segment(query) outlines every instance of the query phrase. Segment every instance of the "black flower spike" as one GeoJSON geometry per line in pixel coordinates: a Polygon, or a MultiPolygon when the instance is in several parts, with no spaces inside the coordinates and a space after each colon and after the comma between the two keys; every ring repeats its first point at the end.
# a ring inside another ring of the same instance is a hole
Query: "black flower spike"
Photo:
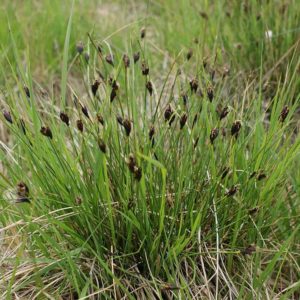
{"type": "Polygon", "coordinates": [[[141,66],[142,72],[143,75],[146,76],[149,74],[149,68],[147,64],[145,63],[147,62],[142,62],[141,66]]]}
{"type": "Polygon", "coordinates": [[[103,54],[102,45],[100,44],[98,44],[97,49],[99,54],[102,55],[103,54]]]}
{"type": "Polygon", "coordinates": [[[197,137],[194,142],[194,146],[193,144],[194,148],[194,150],[197,146],[199,141],[199,137],[197,137]]]}
{"type": "Polygon", "coordinates": [[[99,114],[97,114],[97,119],[99,123],[103,126],[104,126],[104,121],[103,117],[99,114]]]}
{"type": "Polygon", "coordinates": [[[229,167],[224,167],[221,172],[221,179],[223,179],[228,175],[230,171],[229,167]]]}
{"type": "Polygon", "coordinates": [[[86,106],[82,106],[81,110],[82,108],[82,113],[89,119],[90,119],[87,107],[86,106]]]}
{"type": "Polygon", "coordinates": [[[256,253],[256,246],[253,244],[250,245],[246,248],[242,250],[242,254],[245,255],[252,255],[255,251],[256,253]]]}
{"type": "Polygon", "coordinates": [[[10,112],[6,110],[4,110],[3,113],[3,115],[7,122],[11,123],[12,125],[13,122],[12,117],[10,112]]]}
{"type": "Polygon", "coordinates": [[[83,42],[81,41],[79,41],[76,46],[76,51],[77,49],[78,54],[82,54],[84,50],[83,42]]]}
{"type": "Polygon", "coordinates": [[[112,89],[110,96],[110,102],[113,102],[117,95],[117,90],[116,89],[112,89]]]}
{"type": "Polygon", "coordinates": [[[186,55],[186,59],[189,60],[190,60],[193,55],[193,49],[189,49],[186,55]]]}
{"type": "Polygon", "coordinates": [[[190,80],[190,87],[192,92],[196,93],[199,85],[198,81],[195,77],[194,79],[190,80]]]}
{"type": "Polygon", "coordinates": [[[153,144],[154,140],[155,129],[153,125],[152,124],[149,130],[149,140],[152,141],[153,144]]]}
{"type": "Polygon", "coordinates": [[[113,58],[111,54],[107,54],[109,55],[106,55],[105,59],[107,63],[108,63],[113,66],[114,66],[113,58]]]}
{"type": "Polygon", "coordinates": [[[289,112],[289,110],[288,106],[284,106],[280,114],[279,119],[280,122],[283,123],[287,117],[289,112]]]}
{"type": "Polygon", "coordinates": [[[198,119],[198,114],[197,112],[193,120],[192,127],[193,129],[196,124],[198,119]]]}
{"type": "Polygon", "coordinates": [[[149,81],[146,83],[146,87],[150,95],[151,97],[153,93],[153,86],[151,81],[149,81]]]}
{"type": "Polygon", "coordinates": [[[257,175],[257,180],[259,181],[265,179],[267,177],[265,173],[261,172],[257,175]]]}
{"type": "Polygon", "coordinates": [[[82,120],[80,120],[80,119],[76,121],[76,125],[78,130],[82,133],[84,129],[84,126],[82,120]]]}
{"type": "Polygon", "coordinates": [[[29,189],[27,185],[22,181],[18,183],[17,188],[17,195],[20,197],[28,197],[29,195],[29,189]]]}
{"type": "Polygon", "coordinates": [[[214,97],[214,93],[212,87],[209,87],[207,90],[207,95],[210,102],[212,102],[214,97]]]}
{"type": "Polygon", "coordinates": [[[188,100],[188,96],[186,92],[182,92],[181,95],[181,96],[183,100],[183,103],[186,107],[188,100]]]}
{"type": "Polygon", "coordinates": [[[30,98],[30,91],[28,87],[24,85],[23,89],[27,97],[30,98]]]}
{"type": "Polygon", "coordinates": [[[133,154],[131,153],[130,153],[127,160],[126,161],[127,164],[130,171],[130,172],[134,173],[136,165],[136,160],[133,154]]]}
{"type": "Polygon", "coordinates": [[[82,203],[82,198],[78,196],[78,197],[75,198],[75,202],[77,206],[81,205],[82,203]]]}
{"type": "Polygon", "coordinates": [[[30,203],[29,196],[29,189],[27,185],[23,182],[22,181],[18,183],[17,188],[17,194],[18,196],[16,200],[16,203],[30,203]]]}
{"type": "Polygon", "coordinates": [[[129,55],[124,54],[123,57],[123,61],[125,68],[129,68],[130,64],[130,60],[128,56],[129,55]]]}
{"type": "Polygon", "coordinates": [[[63,112],[60,113],[60,118],[62,122],[66,124],[68,127],[69,125],[69,118],[67,114],[63,112]]]}
{"type": "Polygon", "coordinates": [[[26,135],[26,128],[25,121],[21,118],[19,121],[19,126],[21,129],[24,135],[26,135]]]}
{"type": "Polygon", "coordinates": [[[139,182],[141,180],[142,176],[142,169],[139,167],[135,166],[134,169],[134,178],[139,182]]]}
{"type": "Polygon", "coordinates": [[[231,187],[225,195],[228,197],[234,196],[237,192],[238,190],[238,186],[235,185],[231,187]]]}
{"type": "Polygon", "coordinates": [[[98,146],[101,151],[105,154],[106,152],[106,145],[104,141],[102,140],[104,139],[99,138],[98,141],[98,146]]]}
{"type": "Polygon", "coordinates": [[[123,125],[123,118],[121,116],[117,116],[117,121],[122,127],[123,125]]]}
{"type": "Polygon", "coordinates": [[[210,136],[210,140],[211,144],[213,144],[215,139],[217,138],[219,133],[219,129],[217,128],[215,128],[211,130],[210,136]]]}
{"type": "Polygon", "coordinates": [[[143,27],[140,32],[140,35],[141,39],[144,39],[146,35],[146,31],[145,27],[143,27]]]}
{"type": "Polygon", "coordinates": [[[208,20],[208,14],[206,12],[202,11],[200,11],[199,14],[203,19],[208,20]]]}
{"type": "Polygon", "coordinates": [[[122,123],[123,126],[125,130],[127,136],[129,136],[132,128],[131,123],[129,119],[124,119],[122,123]]]}
{"type": "Polygon", "coordinates": [[[41,127],[41,131],[40,129],[41,134],[51,139],[53,138],[52,132],[51,131],[49,127],[46,127],[45,126],[41,127]]]}
{"type": "Polygon", "coordinates": [[[133,58],[135,64],[136,63],[139,61],[140,57],[140,52],[137,52],[133,54],[133,58]]]}
{"type": "Polygon", "coordinates": [[[236,139],[238,135],[241,128],[241,122],[237,120],[237,121],[234,122],[231,128],[231,135],[236,137],[236,139]]]}
{"type": "Polygon", "coordinates": [[[224,119],[227,115],[228,115],[229,111],[227,106],[223,108],[220,113],[220,120],[224,119]]]}
{"type": "Polygon", "coordinates": [[[91,89],[94,96],[96,95],[98,89],[100,84],[99,80],[95,80],[95,82],[91,85],[91,89]]]}
{"type": "Polygon", "coordinates": [[[169,104],[166,109],[164,113],[165,122],[166,121],[170,121],[171,118],[173,114],[173,111],[171,105],[169,104]]]}
{"type": "Polygon", "coordinates": [[[180,121],[180,129],[184,129],[183,128],[185,125],[187,121],[188,117],[186,113],[185,113],[181,116],[180,121]]]}

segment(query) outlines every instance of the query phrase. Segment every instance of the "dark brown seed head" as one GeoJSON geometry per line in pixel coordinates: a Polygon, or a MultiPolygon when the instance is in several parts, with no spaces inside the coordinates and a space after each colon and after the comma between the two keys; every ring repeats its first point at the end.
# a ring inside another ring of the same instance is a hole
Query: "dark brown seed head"
{"type": "Polygon", "coordinates": [[[18,183],[17,188],[17,195],[20,197],[28,197],[29,195],[29,189],[27,185],[23,182],[22,181],[18,183]]]}
{"type": "Polygon", "coordinates": [[[230,171],[229,167],[224,167],[221,172],[221,179],[223,179],[228,175],[230,171]]]}
{"type": "Polygon", "coordinates": [[[116,89],[112,89],[110,96],[110,102],[114,102],[113,101],[117,95],[117,90],[116,89]]]}
{"type": "Polygon", "coordinates": [[[258,213],[259,207],[255,207],[248,210],[248,211],[250,215],[252,215],[256,213],[257,211],[258,213]]]}
{"type": "Polygon", "coordinates": [[[252,255],[255,251],[256,253],[256,246],[253,244],[250,245],[246,248],[243,250],[242,249],[242,254],[245,255],[252,255]]]}
{"type": "Polygon", "coordinates": [[[133,54],[133,57],[134,63],[138,62],[140,58],[140,52],[137,52],[133,54]]]}
{"type": "Polygon", "coordinates": [[[151,81],[149,81],[146,83],[146,87],[150,95],[152,95],[153,91],[153,86],[151,81]]]}
{"type": "Polygon", "coordinates": [[[210,102],[212,102],[214,97],[214,93],[212,87],[208,87],[207,91],[207,95],[210,102]]]}
{"type": "Polygon", "coordinates": [[[237,137],[241,128],[241,122],[237,120],[237,121],[234,122],[231,128],[231,135],[237,137]]]}
{"type": "Polygon", "coordinates": [[[113,59],[112,55],[111,54],[107,54],[109,55],[106,55],[105,59],[107,63],[108,63],[113,66],[114,66],[113,59]]]}
{"type": "Polygon", "coordinates": [[[198,114],[197,112],[193,120],[192,127],[193,129],[196,124],[198,119],[198,114]]]}
{"type": "Polygon", "coordinates": [[[261,172],[257,175],[257,180],[259,181],[265,179],[267,177],[265,173],[261,172]]]}
{"type": "Polygon", "coordinates": [[[284,107],[281,112],[279,117],[279,121],[283,123],[287,117],[289,112],[289,110],[288,106],[284,106],[284,107]]]}
{"type": "Polygon", "coordinates": [[[99,123],[103,126],[104,126],[104,121],[103,117],[99,114],[97,114],[97,119],[99,123]]]}
{"type": "Polygon", "coordinates": [[[144,39],[146,35],[146,29],[143,27],[140,32],[140,35],[141,39],[144,39]]]}
{"type": "Polygon", "coordinates": [[[76,51],[77,49],[78,54],[82,54],[84,50],[84,46],[82,41],[79,41],[76,46],[76,51]]]}
{"type": "Polygon", "coordinates": [[[130,64],[130,60],[128,56],[129,55],[124,54],[123,57],[123,61],[125,68],[129,68],[130,64]]]}
{"type": "Polygon", "coordinates": [[[140,181],[142,177],[142,169],[139,167],[135,166],[134,169],[134,178],[138,181],[140,181]]]}
{"type": "Polygon", "coordinates": [[[90,118],[89,115],[88,110],[86,106],[82,106],[82,113],[89,119],[90,118]]]}
{"type": "Polygon", "coordinates": [[[24,85],[23,89],[27,97],[30,98],[30,91],[28,87],[24,85]]]}
{"type": "Polygon", "coordinates": [[[149,137],[150,141],[153,140],[155,132],[155,129],[153,125],[152,124],[149,130],[149,137]]]}
{"type": "Polygon", "coordinates": [[[220,113],[220,120],[224,119],[227,115],[228,115],[229,111],[227,106],[223,108],[220,113]]]}
{"type": "Polygon", "coordinates": [[[41,127],[41,131],[40,129],[41,134],[51,139],[53,138],[52,133],[49,127],[46,127],[45,126],[41,127]]]}
{"type": "Polygon", "coordinates": [[[187,105],[188,100],[188,96],[186,92],[182,92],[181,95],[184,105],[187,105]]]}
{"type": "Polygon", "coordinates": [[[216,139],[219,133],[219,129],[217,128],[215,128],[211,130],[210,136],[210,140],[211,144],[213,144],[215,139],[216,139]]]}
{"type": "Polygon", "coordinates": [[[119,84],[115,79],[111,78],[110,77],[110,81],[109,81],[112,88],[113,89],[116,91],[118,90],[120,85],[119,84]]]}
{"type": "Polygon", "coordinates": [[[76,197],[75,202],[77,206],[78,204],[78,206],[82,204],[82,200],[81,197],[76,197]]]}
{"type": "Polygon", "coordinates": [[[199,141],[199,137],[197,137],[194,142],[193,147],[194,145],[194,150],[197,146],[199,141]]]}
{"type": "Polygon", "coordinates": [[[125,130],[127,136],[129,136],[132,128],[131,123],[129,119],[124,119],[122,124],[125,130]]]}
{"type": "Polygon", "coordinates": [[[95,82],[91,85],[91,89],[94,96],[96,95],[98,89],[100,84],[99,80],[95,80],[95,82]]]}
{"type": "Polygon", "coordinates": [[[186,113],[185,113],[181,116],[180,121],[180,129],[184,129],[183,128],[185,125],[187,121],[187,117],[188,118],[186,113]]]}
{"type": "Polygon", "coordinates": [[[223,137],[226,137],[226,130],[223,126],[221,129],[221,133],[223,137]]]}
{"type": "Polygon", "coordinates": [[[20,119],[19,122],[19,126],[22,130],[24,135],[26,135],[26,128],[25,121],[22,119],[20,119]]]}
{"type": "Polygon", "coordinates": [[[130,153],[127,160],[126,161],[127,164],[129,169],[132,173],[134,173],[136,165],[136,160],[133,154],[131,153],[130,153]]]}
{"type": "Polygon", "coordinates": [[[198,81],[195,77],[194,79],[190,80],[190,87],[192,92],[196,93],[199,85],[198,81]]]}
{"type": "Polygon", "coordinates": [[[16,203],[30,203],[29,196],[29,190],[27,185],[23,182],[19,182],[17,186],[17,195],[16,203]]]}
{"type": "Polygon", "coordinates": [[[203,19],[208,20],[208,14],[206,12],[202,11],[200,11],[199,14],[203,19]]]}
{"type": "Polygon", "coordinates": [[[106,152],[106,145],[104,141],[102,140],[104,139],[99,138],[98,141],[98,146],[101,151],[105,154],[106,152]]]}
{"type": "Polygon", "coordinates": [[[68,127],[69,125],[69,118],[67,114],[63,112],[60,113],[60,118],[62,122],[66,124],[68,127]]]}
{"type": "Polygon", "coordinates": [[[143,61],[141,65],[142,73],[143,75],[147,76],[149,73],[149,68],[145,61],[144,62],[143,61]]]}
{"type": "Polygon", "coordinates": [[[4,110],[3,113],[3,115],[7,122],[11,123],[12,125],[13,122],[12,117],[10,112],[6,110],[4,110]]]}
{"type": "Polygon", "coordinates": [[[251,179],[255,177],[257,173],[256,171],[255,171],[251,173],[249,177],[249,179],[251,179]]]}
{"type": "Polygon", "coordinates": [[[122,127],[123,125],[123,118],[121,116],[117,116],[117,121],[122,127]]]}
{"type": "Polygon", "coordinates": [[[81,132],[83,132],[84,127],[83,124],[82,119],[81,121],[80,119],[76,121],[77,129],[81,132]]]}
{"type": "Polygon", "coordinates": [[[102,45],[100,44],[98,44],[97,49],[99,54],[102,55],[103,54],[102,45]]]}
{"type": "Polygon", "coordinates": [[[189,60],[190,60],[193,55],[193,49],[189,49],[186,55],[186,59],[189,60]]]}
{"type": "Polygon", "coordinates": [[[229,189],[225,195],[228,197],[230,197],[234,195],[235,195],[238,190],[238,187],[235,185],[233,186],[229,189]]]}
{"type": "Polygon", "coordinates": [[[166,109],[164,113],[165,122],[166,121],[170,121],[171,118],[173,114],[173,111],[171,105],[169,104],[166,109]]]}

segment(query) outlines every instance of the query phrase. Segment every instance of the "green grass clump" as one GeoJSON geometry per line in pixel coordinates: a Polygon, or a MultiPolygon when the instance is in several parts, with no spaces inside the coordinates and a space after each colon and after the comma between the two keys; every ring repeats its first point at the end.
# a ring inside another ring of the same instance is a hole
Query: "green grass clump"
{"type": "MultiPolygon", "coordinates": [[[[134,299],[298,299],[300,286],[299,269],[299,183],[300,143],[297,120],[299,101],[299,46],[292,37],[286,39],[276,53],[268,58],[265,50],[270,41],[264,41],[252,56],[247,52],[229,59],[220,55],[231,51],[231,43],[239,34],[227,29],[233,25],[228,21],[221,27],[224,16],[221,7],[201,15],[207,31],[215,31],[227,40],[223,49],[217,40],[209,41],[205,50],[200,42],[187,47],[195,33],[181,34],[177,18],[186,17],[191,24],[197,19],[183,14],[186,1],[181,1],[173,10],[173,1],[149,3],[147,11],[157,18],[161,7],[161,24],[167,24],[171,15],[170,23],[181,43],[177,45],[168,27],[159,37],[169,39],[163,42],[168,53],[153,44],[153,32],[145,21],[145,32],[135,23],[128,37],[115,42],[117,33],[103,40],[96,31],[90,31],[82,44],[74,41],[71,31],[77,6],[68,21],[61,56],[59,84],[45,87],[33,74],[30,56],[21,52],[12,31],[10,41],[12,50],[1,67],[3,78],[1,101],[3,109],[2,122],[8,132],[6,141],[1,142],[1,162],[0,185],[2,195],[0,216],[2,252],[0,285],[4,299],[119,299],[123,298],[134,299]],[[271,66],[289,47],[288,64],[271,66]],[[251,67],[253,62],[257,69],[250,74],[243,66],[251,67]],[[212,14],[216,14],[216,25],[210,24],[212,14]],[[230,72],[225,68],[229,63],[232,67],[230,72]]],[[[258,31],[264,35],[264,27],[258,29],[248,28],[249,34],[258,31]]],[[[235,3],[233,13],[242,22],[235,3]]],[[[244,11],[252,17],[258,13],[244,11]]],[[[254,26],[250,16],[246,23],[254,26]]],[[[262,10],[267,14],[269,5],[262,10]]]]}

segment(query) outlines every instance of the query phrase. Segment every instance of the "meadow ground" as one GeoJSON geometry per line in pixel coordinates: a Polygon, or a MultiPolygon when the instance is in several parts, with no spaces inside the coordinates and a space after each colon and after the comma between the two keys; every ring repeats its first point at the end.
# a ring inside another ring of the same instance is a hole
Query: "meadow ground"
{"type": "Polygon", "coordinates": [[[300,6],[297,0],[275,1],[210,1],[170,0],[120,1],[2,0],[0,4],[0,104],[2,112],[0,126],[0,239],[2,255],[0,259],[0,299],[300,299],[300,152],[299,121],[300,81],[300,6]]]}

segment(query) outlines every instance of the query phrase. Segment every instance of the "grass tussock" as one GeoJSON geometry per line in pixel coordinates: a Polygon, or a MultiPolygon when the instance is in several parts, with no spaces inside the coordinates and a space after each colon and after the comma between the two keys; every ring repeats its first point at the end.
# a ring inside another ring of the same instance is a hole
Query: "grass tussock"
{"type": "Polygon", "coordinates": [[[279,41],[264,36],[266,29],[263,22],[267,18],[275,28],[287,22],[279,15],[291,11],[290,23],[299,11],[290,7],[271,15],[272,5],[254,6],[246,1],[242,7],[233,1],[226,11],[220,11],[222,0],[200,12],[196,4],[179,1],[175,10],[173,1],[149,1],[147,11],[164,31],[158,36],[153,25],[143,21],[133,25],[129,38],[122,36],[119,40],[99,38],[97,32],[92,32],[75,41],[71,33],[74,26],[77,34],[78,7],[74,6],[67,26],[61,55],[62,65],[52,68],[51,74],[61,83],[52,85],[34,76],[30,66],[31,59],[20,50],[13,31],[10,37],[11,54],[6,55],[1,66],[3,81],[1,88],[2,123],[6,139],[1,142],[1,170],[0,174],[1,204],[0,224],[2,256],[0,266],[0,288],[4,299],[166,299],[298,299],[300,286],[299,249],[299,190],[300,139],[298,135],[299,99],[299,43],[292,30],[279,41]],[[256,37],[263,35],[254,49],[252,36],[256,37]],[[197,19],[200,23],[199,33],[193,25],[197,19]],[[242,37],[237,32],[242,28],[248,28],[242,37]],[[183,46],[175,44],[176,40],[182,41],[183,46]],[[214,40],[217,33],[223,38],[214,40]]]}

